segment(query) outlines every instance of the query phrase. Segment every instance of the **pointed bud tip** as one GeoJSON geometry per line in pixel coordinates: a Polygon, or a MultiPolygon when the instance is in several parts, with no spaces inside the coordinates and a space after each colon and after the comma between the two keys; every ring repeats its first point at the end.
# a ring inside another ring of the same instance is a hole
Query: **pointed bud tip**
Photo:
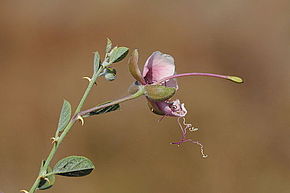
{"type": "Polygon", "coordinates": [[[244,82],[242,78],[234,76],[228,76],[228,79],[234,82],[239,83],[243,83],[244,82]]]}

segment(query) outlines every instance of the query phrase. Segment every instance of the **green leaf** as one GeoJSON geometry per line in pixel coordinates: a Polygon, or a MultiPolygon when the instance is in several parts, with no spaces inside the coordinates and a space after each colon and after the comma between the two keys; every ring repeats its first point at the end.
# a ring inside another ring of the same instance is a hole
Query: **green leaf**
{"type": "Polygon", "coordinates": [[[66,100],[65,99],[61,110],[58,126],[57,130],[60,132],[64,129],[69,122],[70,121],[71,113],[71,107],[70,103],[66,100]]]}
{"type": "Polygon", "coordinates": [[[94,54],[94,73],[96,73],[99,68],[100,62],[100,56],[98,52],[96,51],[94,54]]]}
{"type": "Polygon", "coordinates": [[[71,177],[78,177],[87,175],[91,173],[94,168],[95,168],[93,164],[88,158],[81,156],[69,156],[57,162],[58,163],[54,166],[53,171],[54,174],[59,175],[71,177]]]}
{"type": "Polygon", "coordinates": [[[112,52],[110,56],[110,63],[115,63],[120,61],[124,58],[125,58],[129,51],[130,50],[126,47],[117,47],[117,48],[112,50],[112,52]]]}
{"type": "MultiPolygon", "coordinates": [[[[95,111],[90,112],[89,114],[84,116],[85,117],[96,115],[100,114],[107,113],[118,110],[119,108],[120,110],[120,105],[118,104],[113,104],[115,105],[111,105],[107,107],[99,109],[95,111]]],[[[104,103],[102,104],[106,104],[110,102],[111,101],[104,103]]]]}
{"type": "Polygon", "coordinates": [[[112,42],[108,37],[107,39],[107,43],[105,52],[108,53],[111,51],[112,47],[112,42]]]}
{"type": "MultiPolygon", "coordinates": [[[[41,178],[39,183],[38,188],[40,190],[45,190],[50,188],[54,185],[55,181],[55,175],[53,174],[48,176],[47,176],[45,180],[45,178],[41,178]]],[[[50,167],[49,166],[46,173],[50,173],[52,172],[52,168],[50,167]]],[[[43,163],[44,165],[44,162],[43,163]]]]}

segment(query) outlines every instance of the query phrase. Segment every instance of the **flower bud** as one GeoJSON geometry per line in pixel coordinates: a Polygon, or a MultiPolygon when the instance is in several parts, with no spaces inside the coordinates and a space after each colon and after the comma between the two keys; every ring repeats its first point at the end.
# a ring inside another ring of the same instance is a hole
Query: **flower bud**
{"type": "Polygon", "coordinates": [[[116,70],[112,68],[106,68],[104,71],[104,76],[106,80],[111,81],[115,80],[116,78],[116,70]]]}
{"type": "Polygon", "coordinates": [[[145,89],[145,95],[150,99],[153,101],[163,101],[168,99],[172,97],[175,93],[176,89],[171,87],[169,87],[158,85],[146,85],[144,89],[145,89]]]}
{"type": "Polygon", "coordinates": [[[112,73],[106,73],[104,76],[106,80],[111,81],[115,80],[116,78],[116,74],[112,73]]]}

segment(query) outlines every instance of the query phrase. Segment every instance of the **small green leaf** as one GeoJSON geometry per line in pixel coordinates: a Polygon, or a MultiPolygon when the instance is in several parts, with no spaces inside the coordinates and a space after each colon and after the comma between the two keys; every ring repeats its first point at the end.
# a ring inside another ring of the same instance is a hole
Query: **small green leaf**
{"type": "Polygon", "coordinates": [[[125,58],[129,51],[129,49],[125,47],[117,47],[117,48],[112,50],[112,52],[110,56],[110,63],[115,63],[120,61],[124,58],[125,58]]]}
{"type": "Polygon", "coordinates": [[[107,39],[107,43],[105,52],[108,53],[111,51],[112,47],[112,42],[108,37],[107,39]]]}
{"type": "Polygon", "coordinates": [[[100,62],[100,56],[98,52],[96,51],[94,54],[94,73],[96,73],[99,68],[100,62]]]}
{"type": "MultiPolygon", "coordinates": [[[[55,181],[55,175],[53,174],[51,175],[50,175],[45,178],[41,178],[39,183],[38,188],[40,190],[45,190],[50,188],[54,185],[55,181]]],[[[49,166],[46,173],[50,173],[52,172],[52,168],[50,167],[49,166]]]]}
{"type": "Polygon", "coordinates": [[[71,177],[78,177],[87,175],[91,173],[94,168],[95,168],[93,164],[88,158],[81,156],[71,156],[67,157],[62,159],[63,160],[58,161],[56,165],[54,166],[53,173],[57,175],[59,175],[71,177]]]}
{"type": "MultiPolygon", "coordinates": [[[[96,115],[100,114],[107,113],[118,110],[119,108],[120,110],[120,106],[119,104],[115,104],[104,108],[99,109],[95,111],[90,112],[89,114],[84,116],[85,117],[96,115]]],[[[111,101],[104,103],[103,104],[109,103],[111,101]]]]}
{"type": "Polygon", "coordinates": [[[71,107],[70,103],[66,100],[65,99],[61,110],[58,126],[58,129],[56,129],[60,132],[64,129],[69,122],[70,121],[71,113],[71,107]]]}

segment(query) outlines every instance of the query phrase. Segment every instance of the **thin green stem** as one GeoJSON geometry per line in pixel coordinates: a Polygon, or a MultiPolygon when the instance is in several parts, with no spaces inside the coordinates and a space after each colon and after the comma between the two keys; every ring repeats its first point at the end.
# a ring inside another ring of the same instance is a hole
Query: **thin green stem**
{"type": "MultiPolygon", "coordinates": [[[[59,137],[58,136],[58,132],[56,132],[55,141],[51,150],[46,160],[45,159],[45,163],[41,170],[39,175],[36,179],[29,192],[30,193],[34,193],[39,185],[40,179],[45,174],[50,163],[58,149],[58,148],[63,140],[74,124],[76,120],[73,118],[72,118],[68,125],[65,128],[59,137]]],[[[94,74],[87,88],[84,93],[83,97],[82,97],[78,106],[77,107],[73,117],[75,117],[75,115],[79,113],[85,102],[90,92],[96,81],[103,69],[103,68],[104,67],[100,66],[99,70],[94,74]]]]}
{"type": "Polygon", "coordinates": [[[102,72],[103,69],[102,64],[99,69],[93,76],[86,90],[85,91],[85,92],[77,108],[76,109],[75,114],[79,113],[82,107],[83,106],[86,99],[89,94],[91,89],[94,85],[96,81],[96,80],[101,72],[102,72]]]}

